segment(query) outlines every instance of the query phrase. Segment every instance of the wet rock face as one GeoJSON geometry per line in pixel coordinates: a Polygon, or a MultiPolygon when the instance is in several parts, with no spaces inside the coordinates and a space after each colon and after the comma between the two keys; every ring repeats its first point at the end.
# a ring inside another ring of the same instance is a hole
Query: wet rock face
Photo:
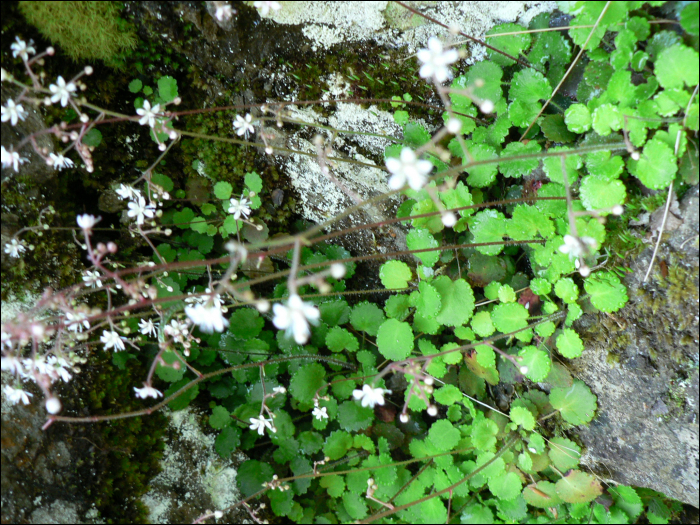
{"type": "Polygon", "coordinates": [[[630,301],[624,309],[614,314],[584,315],[576,327],[586,343],[586,349],[580,358],[571,363],[572,371],[589,385],[598,398],[598,417],[587,426],[578,429],[578,437],[587,448],[583,461],[604,479],[612,479],[620,483],[651,488],[698,508],[698,234],[698,186],[684,195],[680,207],[683,224],[664,238],[648,282],[642,283],[654,248],[649,246],[630,266],[634,271],[626,280],[630,301]]]}

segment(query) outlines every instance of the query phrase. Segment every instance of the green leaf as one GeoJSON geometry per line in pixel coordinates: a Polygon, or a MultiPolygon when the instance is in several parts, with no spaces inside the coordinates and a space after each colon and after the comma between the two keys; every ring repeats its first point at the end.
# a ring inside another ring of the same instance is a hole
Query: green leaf
{"type": "Polygon", "coordinates": [[[494,451],[497,441],[496,436],[499,430],[498,426],[494,421],[484,418],[472,425],[471,434],[472,444],[477,450],[484,451],[494,451]]]}
{"type": "Polygon", "coordinates": [[[172,102],[178,95],[177,81],[173,77],[169,76],[163,76],[158,81],[159,98],[165,103],[172,102]]]}
{"type": "Polygon", "coordinates": [[[274,490],[267,493],[270,500],[270,507],[273,513],[277,516],[287,516],[292,512],[293,506],[293,495],[292,491],[284,491],[274,490]]]}
{"type": "Polygon", "coordinates": [[[458,402],[462,401],[463,397],[462,393],[456,386],[448,384],[434,391],[434,397],[435,401],[443,405],[453,405],[458,402]]]}
{"type": "MultiPolygon", "coordinates": [[[[518,57],[522,52],[530,47],[531,41],[531,34],[527,33],[520,33],[522,34],[488,38],[489,44],[494,47],[513,57],[518,57]]],[[[486,33],[488,35],[495,35],[501,33],[507,33],[525,31],[525,27],[512,23],[506,23],[495,26],[486,33]]],[[[515,64],[515,61],[495,51],[488,49],[487,52],[490,61],[501,66],[509,66],[515,64]]]]}
{"type": "MultiPolygon", "coordinates": [[[[578,137],[568,129],[565,123],[564,116],[560,114],[543,116],[539,121],[542,132],[547,140],[561,143],[572,142],[578,137]]],[[[536,144],[536,142],[532,141],[528,144],[536,144]]]]}
{"type": "Polygon", "coordinates": [[[216,405],[212,410],[212,413],[209,417],[209,423],[213,428],[217,429],[221,429],[231,424],[231,418],[228,410],[224,407],[216,405]]]}
{"type": "Polygon", "coordinates": [[[533,293],[538,296],[547,294],[551,292],[552,287],[550,282],[545,279],[541,278],[535,278],[530,281],[530,288],[533,293]]]}
{"type": "Polygon", "coordinates": [[[576,301],[578,297],[578,288],[574,282],[572,278],[563,278],[558,281],[555,285],[554,290],[556,295],[561,298],[564,302],[568,303],[572,303],[576,301]]]}
{"type": "Polygon", "coordinates": [[[494,324],[499,331],[503,333],[508,333],[526,327],[528,323],[529,314],[528,310],[518,303],[503,303],[495,306],[492,312],[491,316],[494,324]]]}
{"type": "Polygon", "coordinates": [[[547,239],[553,236],[555,232],[554,225],[547,216],[534,206],[522,204],[518,204],[515,208],[513,212],[512,218],[507,221],[506,228],[506,232],[508,236],[515,240],[526,240],[535,239],[538,234],[543,238],[547,239]]]}
{"type": "Polygon", "coordinates": [[[552,462],[559,470],[564,472],[577,467],[579,463],[581,448],[572,441],[562,437],[554,437],[549,441],[550,449],[548,454],[552,462]]]}
{"type": "Polygon", "coordinates": [[[129,83],[128,88],[131,93],[138,93],[141,89],[143,85],[141,80],[137,79],[134,79],[129,83]]]}
{"type": "Polygon", "coordinates": [[[474,315],[471,321],[471,326],[475,333],[480,337],[487,337],[491,335],[495,332],[495,328],[492,322],[490,312],[486,311],[480,311],[474,315]]]}
{"type": "Polygon", "coordinates": [[[97,147],[101,144],[102,140],[102,134],[97,128],[93,128],[83,136],[82,141],[83,144],[90,147],[97,147]]]}
{"type": "Polygon", "coordinates": [[[398,321],[395,319],[386,319],[379,328],[376,340],[379,352],[386,358],[396,362],[407,358],[411,353],[413,349],[413,331],[408,323],[398,321]]]}
{"type": "MultiPolygon", "coordinates": [[[[496,162],[492,163],[464,168],[469,175],[466,182],[473,187],[484,187],[489,185],[495,180],[498,170],[498,164],[496,162]]],[[[465,141],[469,152],[475,162],[493,160],[498,158],[497,150],[492,146],[487,144],[476,144],[471,141],[465,141]]],[[[467,163],[468,159],[463,157],[463,161],[467,163]]]]}
{"type": "Polygon", "coordinates": [[[436,448],[439,452],[445,452],[453,449],[458,443],[460,439],[460,434],[459,430],[455,428],[451,422],[442,419],[433,423],[428,434],[428,439],[436,448]]]}
{"type": "Polygon", "coordinates": [[[221,181],[216,183],[214,187],[214,193],[217,198],[223,200],[230,199],[232,192],[232,186],[230,183],[221,181]]]}
{"type": "Polygon", "coordinates": [[[699,26],[699,6],[698,2],[691,2],[684,7],[680,15],[680,22],[683,29],[691,35],[698,36],[700,31],[699,26]]]}
{"type": "MultiPolygon", "coordinates": [[[[539,164],[539,159],[533,158],[531,159],[525,159],[509,161],[504,160],[499,163],[499,169],[505,177],[518,178],[531,173],[539,164]]],[[[531,155],[539,152],[541,149],[540,145],[533,140],[526,144],[516,141],[510,143],[502,150],[501,155],[502,159],[512,156],[531,155]]]]}
{"type": "Polygon", "coordinates": [[[410,313],[409,295],[393,295],[387,299],[384,310],[388,317],[403,321],[410,313]]]}
{"type": "Polygon", "coordinates": [[[577,470],[573,470],[568,473],[555,484],[556,491],[563,501],[570,503],[587,503],[593,500],[602,494],[603,490],[599,481],[593,476],[577,470]]]}
{"type": "Polygon", "coordinates": [[[482,100],[490,100],[494,105],[498,103],[502,96],[501,81],[503,74],[503,70],[495,63],[491,61],[480,61],[468,68],[466,85],[460,89],[471,87],[476,98],[482,100]]]}
{"type": "Polygon", "coordinates": [[[301,449],[303,453],[309,455],[317,453],[322,448],[323,444],[323,438],[319,433],[311,431],[305,431],[299,434],[298,439],[301,449]]]}
{"type": "Polygon", "coordinates": [[[596,272],[585,280],[584,287],[586,291],[590,296],[590,300],[594,307],[604,312],[614,312],[622,308],[626,303],[628,299],[626,289],[617,276],[611,272],[596,272]]]}
{"type": "Polygon", "coordinates": [[[337,299],[335,300],[327,301],[319,305],[319,309],[322,321],[330,327],[347,323],[349,321],[350,313],[350,308],[347,302],[342,299],[337,299]]]}
{"type": "Polygon", "coordinates": [[[541,508],[551,508],[555,507],[561,503],[561,499],[557,493],[555,485],[548,481],[539,481],[538,483],[529,485],[523,490],[523,495],[526,502],[534,507],[541,508]]]}
{"type": "Polygon", "coordinates": [[[568,64],[571,59],[571,46],[568,40],[558,31],[537,33],[535,37],[535,42],[528,56],[529,61],[534,65],[539,65],[543,66],[548,61],[552,64],[568,64]]]}
{"type": "Polygon", "coordinates": [[[475,304],[473,291],[468,283],[463,279],[452,281],[446,276],[440,276],[434,280],[432,284],[439,291],[442,301],[442,308],[436,318],[437,322],[443,325],[450,326],[462,326],[469,320],[473,313],[475,304]]]}
{"type": "Polygon", "coordinates": [[[500,500],[512,500],[521,494],[522,484],[517,474],[513,472],[506,472],[488,479],[488,485],[492,495],[500,500]]]}
{"type": "Polygon", "coordinates": [[[368,407],[364,407],[353,401],[344,401],[338,408],[337,420],[341,428],[348,431],[355,432],[369,427],[374,419],[374,410],[368,407]]]}
{"type": "Polygon", "coordinates": [[[332,460],[337,460],[343,457],[352,446],[353,444],[353,439],[350,433],[340,430],[333,432],[327,437],[323,448],[324,454],[332,460]]]}
{"type": "Polygon", "coordinates": [[[509,104],[508,109],[508,115],[513,125],[520,127],[526,127],[535,119],[542,108],[542,106],[539,102],[531,103],[527,103],[519,99],[516,99],[509,104]]]}
{"type": "MultiPolygon", "coordinates": [[[[495,210],[490,209],[481,211],[477,213],[469,219],[470,232],[474,235],[473,243],[490,243],[502,241],[506,231],[507,221],[502,213],[495,210]]],[[[497,244],[488,246],[476,246],[475,249],[479,252],[485,255],[498,255],[503,249],[503,244],[497,244]]]]}
{"type": "Polygon", "coordinates": [[[530,411],[526,408],[522,407],[512,407],[510,411],[510,418],[512,422],[526,430],[534,430],[535,425],[535,421],[534,417],[530,411]]]}
{"type": "Polygon", "coordinates": [[[416,294],[417,298],[415,305],[417,313],[421,316],[429,319],[435,317],[440,312],[442,303],[441,298],[436,288],[424,280],[419,283],[419,291],[412,294],[416,294]]]}
{"type": "Polygon", "coordinates": [[[594,110],[592,117],[592,129],[601,136],[607,136],[613,131],[619,131],[623,125],[623,118],[617,107],[612,104],[607,103],[600,106],[594,110]]]}
{"type": "Polygon", "coordinates": [[[344,507],[348,515],[354,520],[360,520],[366,517],[368,512],[368,508],[364,497],[355,492],[345,492],[342,497],[344,507]]]}
{"type": "Polygon", "coordinates": [[[660,52],[658,59],[655,63],[654,71],[659,84],[663,87],[667,89],[686,86],[693,87],[698,84],[699,76],[698,64],[699,60],[698,52],[681,44],[676,44],[660,52]]]}
{"type": "Polygon", "coordinates": [[[370,302],[364,301],[354,306],[350,315],[350,322],[355,330],[365,332],[371,336],[376,336],[380,325],[384,322],[385,318],[384,312],[376,305],[370,302]]]}
{"type": "Polygon", "coordinates": [[[408,287],[408,282],[412,277],[412,272],[406,263],[396,260],[391,260],[383,264],[380,270],[380,278],[385,288],[392,289],[402,289],[408,287]]]}
{"type": "Polygon", "coordinates": [[[493,511],[490,508],[478,503],[469,503],[463,510],[459,521],[463,524],[472,524],[479,525],[487,523],[494,523],[493,511]]]}
{"type": "Polygon", "coordinates": [[[251,191],[258,194],[262,191],[262,180],[259,174],[255,172],[250,172],[245,175],[244,179],[246,187],[251,191]]]}
{"type": "Polygon", "coordinates": [[[239,308],[233,312],[230,318],[230,322],[228,332],[238,339],[249,339],[256,338],[260,333],[264,325],[264,320],[260,315],[256,309],[250,308],[239,308]]]}
{"type": "MultiPolygon", "coordinates": [[[[417,250],[438,247],[439,245],[438,241],[434,238],[428,230],[424,229],[412,229],[406,237],[407,246],[409,250],[417,250]]],[[[440,256],[440,252],[436,250],[427,252],[416,253],[412,254],[421,261],[425,266],[432,267],[438,260],[440,256]]]]}
{"type": "Polygon", "coordinates": [[[237,428],[238,427],[226,426],[219,434],[215,440],[215,449],[222,459],[228,459],[231,455],[240,445],[241,429],[237,428]]]}
{"type": "Polygon", "coordinates": [[[356,352],[359,347],[359,343],[356,337],[346,330],[346,329],[335,326],[330,329],[327,334],[325,339],[326,345],[331,351],[336,353],[345,350],[352,352],[356,352]]]}
{"type": "Polygon", "coordinates": [[[524,375],[533,382],[539,382],[544,380],[549,374],[551,366],[551,361],[549,355],[544,351],[539,349],[534,346],[526,346],[519,352],[521,367],[523,366],[527,367],[527,371],[524,375]]]}
{"type": "MultiPolygon", "coordinates": [[[[560,157],[548,157],[543,160],[543,167],[545,172],[551,181],[558,184],[564,184],[563,172],[560,157]]],[[[567,177],[570,185],[578,179],[578,170],[583,164],[581,157],[578,155],[573,154],[565,156],[565,165],[567,177]]],[[[568,147],[556,147],[549,150],[552,152],[569,151],[568,147]]],[[[542,203],[535,204],[537,208],[543,209],[544,200],[542,203]]],[[[537,196],[544,196],[539,191],[537,196]]],[[[549,206],[556,205],[552,201],[549,206]]]]}
{"type": "Polygon", "coordinates": [[[510,285],[504,284],[499,287],[498,294],[498,300],[504,303],[509,302],[516,302],[516,297],[515,292],[510,285]]]}
{"type": "Polygon", "coordinates": [[[648,188],[656,190],[666,188],[673,180],[677,172],[677,160],[671,147],[661,140],[654,138],[647,142],[643,149],[643,152],[639,161],[629,160],[628,164],[630,172],[638,178],[648,188]]]}
{"type": "Polygon", "coordinates": [[[610,181],[617,179],[621,174],[624,168],[624,163],[619,156],[612,156],[610,151],[602,151],[598,152],[589,153],[586,158],[586,165],[590,174],[602,179],[610,181]]]}
{"type": "Polygon", "coordinates": [[[543,74],[531,68],[527,68],[517,72],[514,74],[509,93],[509,100],[518,100],[525,104],[533,104],[539,101],[548,99],[552,95],[552,90],[548,80],[544,76],[543,74]]]}
{"type": "Polygon", "coordinates": [[[320,363],[312,363],[301,367],[292,375],[289,390],[293,398],[303,403],[311,404],[317,392],[325,383],[324,379],[325,375],[325,369],[320,363]]]}
{"type": "Polygon", "coordinates": [[[393,117],[395,122],[400,125],[403,126],[409,121],[409,115],[407,111],[403,110],[397,110],[396,112],[395,110],[393,117]]]}
{"type": "Polygon", "coordinates": [[[414,122],[409,122],[404,128],[404,138],[406,145],[414,149],[417,149],[431,140],[431,134],[421,125],[414,122]]]}
{"type": "Polygon", "coordinates": [[[634,488],[621,485],[616,485],[618,486],[608,488],[608,491],[612,496],[615,502],[615,506],[623,510],[629,518],[631,522],[634,522],[641,513],[643,509],[642,501],[634,488]]]}
{"type": "Polygon", "coordinates": [[[186,229],[190,228],[190,224],[195,215],[192,209],[185,207],[181,211],[177,212],[173,215],[173,224],[179,228],[186,229]]]}
{"type": "Polygon", "coordinates": [[[566,328],[562,330],[561,334],[557,338],[556,343],[558,352],[567,358],[572,359],[580,356],[583,351],[583,343],[578,335],[574,330],[566,328]]]}
{"type": "Polygon", "coordinates": [[[550,402],[555,410],[559,410],[564,420],[574,425],[580,425],[588,422],[593,419],[597,406],[596,397],[584,383],[576,379],[570,388],[553,388],[549,396],[550,402]]]}
{"type": "Polygon", "coordinates": [[[326,488],[328,493],[332,498],[336,498],[340,497],[343,493],[345,489],[345,484],[343,476],[339,475],[332,475],[320,478],[319,484],[322,488],[326,488]]]}
{"type": "Polygon", "coordinates": [[[592,122],[592,118],[590,112],[586,106],[582,104],[572,104],[565,112],[565,123],[570,131],[581,134],[586,132],[591,128],[592,122]]]}
{"type": "Polygon", "coordinates": [[[248,460],[239,466],[236,479],[241,492],[246,498],[263,489],[262,483],[266,482],[270,482],[274,473],[273,469],[269,464],[254,460],[248,460]]]}

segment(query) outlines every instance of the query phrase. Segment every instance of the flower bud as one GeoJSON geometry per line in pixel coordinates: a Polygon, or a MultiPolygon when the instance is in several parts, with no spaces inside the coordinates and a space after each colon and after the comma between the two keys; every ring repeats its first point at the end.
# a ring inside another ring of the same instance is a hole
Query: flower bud
{"type": "Polygon", "coordinates": [[[62,404],[58,398],[54,396],[47,398],[45,406],[47,411],[51,414],[56,414],[60,412],[62,408],[62,404]]]}

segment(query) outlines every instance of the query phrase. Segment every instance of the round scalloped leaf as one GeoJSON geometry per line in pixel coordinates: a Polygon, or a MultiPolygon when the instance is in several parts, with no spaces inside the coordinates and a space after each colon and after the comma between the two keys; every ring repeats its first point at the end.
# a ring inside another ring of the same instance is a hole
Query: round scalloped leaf
{"type": "MultiPolygon", "coordinates": [[[[499,37],[492,37],[488,39],[491,46],[504,52],[513,57],[517,57],[524,51],[530,47],[532,36],[528,33],[521,33],[514,35],[510,35],[499,37]]],[[[495,35],[501,33],[523,32],[527,29],[520,25],[512,23],[504,23],[493,27],[485,34],[490,35],[495,35]]],[[[487,51],[490,61],[502,66],[509,66],[515,64],[515,61],[496,51],[489,49],[487,51]]]]}
{"type": "Polygon", "coordinates": [[[527,103],[519,99],[516,99],[508,105],[508,116],[513,125],[520,127],[528,126],[531,121],[537,116],[542,107],[539,102],[531,103],[527,103]]]}
{"type": "Polygon", "coordinates": [[[682,44],[676,44],[661,51],[654,67],[656,77],[660,85],[666,89],[681,88],[685,85],[692,87],[698,84],[699,78],[698,66],[699,58],[698,52],[682,44]]]}
{"type": "MultiPolygon", "coordinates": [[[[474,237],[473,242],[478,243],[501,242],[506,232],[507,221],[502,213],[495,210],[484,210],[474,215],[469,221],[470,231],[474,237]]],[[[503,249],[503,244],[497,244],[488,246],[476,246],[475,249],[485,255],[498,255],[503,249]]]]}
{"type": "Polygon", "coordinates": [[[491,335],[495,332],[495,328],[492,322],[490,312],[486,311],[480,311],[474,315],[471,321],[471,326],[473,330],[478,336],[483,337],[487,337],[491,335]]]}
{"type": "Polygon", "coordinates": [[[386,358],[396,362],[407,358],[413,349],[413,331],[408,323],[398,321],[395,319],[388,319],[379,327],[376,340],[379,352],[386,358]]]}
{"type": "Polygon", "coordinates": [[[510,285],[504,284],[499,287],[498,292],[498,299],[503,303],[511,302],[515,302],[516,298],[515,292],[510,285]]]}
{"type": "Polygon", "coordinates": [[[521,367],[523,366],[527,367],[527,371],[524,375],[533,382],[539,382],[544,380],[549,374],[551,367],[551,360],[547,352],[539,349],[531,345],[523,348],[519,353],[521,367]]]}
{"type": "Polygon", "coordinates": [[[553,115],[548,115],[539,119],[539,123],[543,134],[547,140],[559,143],[566,143],[576,141],[577,136],[568,129],[565,123],[564,116],[560,114],[553,115]]]}
{"type": "Polygon", "coordinates": [[[616,106],[608,103],[600,106],[594,110],[592,118],[592,124],[593,130],[601,136],[607,136],[613,131],[617,131],[621,129],[623,125],[623,118],[616,106]]]}
{"type": "Polygon", "coordinates": [[[352,352],[356,352],[359,348],[359,344],[356,337],[347,330],[336,326],[330,329],[326,335],[325,342],[330,351],[336,353],[345,350],[352,352]]]}
{"type": "Polygon", "coordinates": [[[350,312],[350,308],[347,302],[342,299],[337,299],[324,302],[319,305],[319,309],[321,317],[321,320],[329,326],[335,326],[344,324],[349,321],[350,312]]]}
{"type": "Polygon", "coordinates": [[[554,333],[556,326],[553,322],[550,321],[540,324],[535,327],[535,332],[541,337],[546,338],[550,336],[554,333]]]}
{"type": "Polygon", "coordinates": [[[556,487],[553,483],[546,481],[539,481],[538,483],[526,486],[523,492],[523,496],[526,502],[531,505],[538,508],[551,508],[561,503],[561,500],[556,491],[556,487]]]}
{"type": "Polygon", "coordinates": [[[494,324],[499,331],[503,333],[507,333],[524,328],[528,325],[529,311],[523,306],[517,303],[503,303],[495,306],[492,312],[491,317],[494,324]]]}
{"type": "MultiPolygon", "coordinates": [[[[417,228],[410,231],[406,237],[406,243],[409,250],[419,250],[438,247],[439,243],[427,229],[419,229],[417,228]]],[[[431,251],[416,253],[412,254],[416,257],[427,267],[432,267],[438,261],[440,254],[436,249],[435,251],[431,251]]]]}
{"type": "Polygon", "coordinates": [[[428,440],[441,452],[445,452],[451,450],[456,446],[460,439],[460,431],[454,427],[452,423],[444,419],[442,419],[433,423],[428,434],[428,440]]]}
{"type": "MultiPolygon", "coordinates": [[[[482,187],[489,186],[495,180],[498,170],[498,165],[497,162],[465,168],[465,171],[469,174],[467,178],[467,183],[473,187],[482,187]]],[[[468,150],[474,161],[482,161],[498,159],[498,154],[495,148],[488,144],[476,144],[470,141],[466,141],[468,150]]],[[[469,160],[463,157],[463,159],[466,163],[469,160]]]]}
{"type": "Polygon", "coordinates": [[[359,331],[363,331],[372,336],[376,336],[380,325],[384,322],[385,318],[384,312],[379,307],[372,303],[365,301],[354,306],[350,315],[350,322],[355,329],[359,331]]]}
{"type": "Polygon", "coordinates": [[[515,73],[511,82],[511,87],[509,93],[509,100],[519,100],[524,103],[529,104],[548,99],[552,95],[552,90],[548,80],[544,76],[543,74],[531,68],[527,68],[515,73]]]}
{"type": "Polygon", "coordinates": [[[466,85],[472,87],[474,96],[482,100],[489,100],[495,105],[502,97],[501,79],[503,75],[502,69],[496,63],[489,61],[481,61],[468,68],[466,85]],[[482,84],[477,88],[476,83],[482,84]]]}
{"type": "Polygon", "coordinates": [[[218,182],[214,185],[214,193],[217,198],[222,200],[229,199],[232,193],[232,185],[227,182],[222,181],[218,182]]]}
{"type": "Polygon", "coordinates": [[[434,391],[434,397],[435,401],[441,404],[446,405],[453,405],[463,399],[463,396],[461,392],[456,386],[448,384],[434,391]]]}
{"type": "Polygon", "coordinates": [[[500,500],[508,501],[513,499],[520,495],[522,488],[522,484],[517,474],[513,472],[509,472],[489,478],[488,485],[492,495],[500,500]]]}
{"type": "Polygon", "coordinates": [[[158,79],[158,83],[159,97],[166,103],[173,101],[178,95],[177,80],[170,76],[164,76],[158,79]]]}
{"type": "Polygon", "coordinates": [[[680,23],[684,30],[691,35],[698,36],[699,32],[699,6],[698,2],[690,2],[683,10],[680,15],[680,23]]]}
{"type": "Polygon", "coordinates": [[[522,204],[518,204],[513,211],[512,218],[506,223],[506,232],[508,236],[515,240],[526,240],[535,239],[538,234],[547,239],[554,235],[555,231],[554,225],[547,215],[534,206],[522,204]]]}
{"type": "MultiPolygon", "coordinates": [[[[603,208],[611,208],[617,205],[622,205],[626,199],[626,191],[624,183],[619,180],[609,180],[600,176],[589,175],[583,179],[580,189],[580,195],[581,201],[587,210],[595,210],[603,208]]],[[[606,215],[610,212],[600,212],[601,215],[606,215]]]]}
{"type": "Polygon", "coordinates": [[[675,177],[677,170],[677,160],[671,147],[660,139],[654,138],[646,143],[639,161],[629,160],[628,165],[630,172],[638,178],[648,188],[656,190],[668,187],[675,177]]]}
{"type": "Polygon", "coordinates": [[[471,501],[462,511],[460,519],[460,523],[465,524],[473,524],[478,525],[486,523],[494,523],[494,518],[492,510],[490,508],[475,502],[474,500],[469,500],[471,501]]]}
{"type": "Polygon", "coordinates": [[[383,264],[380,270],[380,278],[385,288],[392,289],[403,289],[408,287],[408,282],[412,277],[412,272],[406,263],[396,260],[391,260],[383,264]]]}
{"type": "Polygon", "coordinates": [[[581,448],[571,440],[561,437],[555,437],[550,440],[550,449],[548,454],[553,464],[561,471],[567,471],[578,466],[581,455],[581,448]]]}
{"type": "Polygon", "coordinates": [[[554,287],[555,294],[562,299],[565,303],[571,303],[575,302],[578,298],[578,287],[571,278],[563,278],[558,280],[554,287]]]}
{"type": "Polygon", "coordinates": [[[440,276],[434,280],[432,284],[438,291],[441,297],[442,303],[442,307],[440,312],[435,319],[440,324],[454,327],[464,325],[471,318],[475,304],[473,291],[468,283],[463,279],[458,279],[452,282],[448,276],[440,276]]]}
{"type": "Polygon", "coordinates": [[[289,390],[293,398],[302,403],[311,403],[318,390],[324,385],[325,369],[320,363],[312,363],[301,367],[293,374],[290,384],[289,390]]]}
{"type": "Polygon", "coordinates": [[[343,457],[353,445],[353,437],[346,431],[339,430],[333,432],[327,437],[323,447],[324,454],[332,460],[337,460],[343,457]]]}
{"type": "Polygon", "coordinates": [[[587,423],[593,419],[597,405],[596,397],[590,390],[586,384],[578,380],[574,380],[573,385],[567,388],[553,388],[549,395],[550,402],[555,410],[559,410],[563,419],[573,425],[579,425],[587,423]]]}
{"type": "Polygon", "coordinates": [[[603,490],[599,481],[592,475],[576,470],[572,470],[557,482],[555,486],[557,493],[562,500],[568,503],[587,503],[593,500],[602,494],[603,490]]]}
{"type": "Polygon", "coordinates": [[[580,356],[583,351],[584,347],[583,343],[578,335],[574,330],[565,327],[556,339],[556,344],[558,352],[567,358],[572,359],[580,356]]]}
{"type": "Polygon", "coordinates": [[[594,307],[604,312],[614,312],[622,308],[626,303],[628,299],[627,293],[625,287],[614,273],[610,272],[596,272],[585,280],[584,285],[585,290],[590,296],[590,300],[594,307]]]}
{"type": "Polygon", "coordinates": [[[363,407],[354,401],[351,400],[342,402],[338,408],[337,420],[341,428],[348,431],[355,432],[369,427],[374,419],[374,410],[368,407],[363,407]]]}
{"type": "Polygon", "coordinates": [[[254,460],[248,460],[239,466],[236,479],[241,492],[246,498],[261,490],[263,482],[270,482],[274,473],[273,469],[269,464],[254,460]]]}
{"type": "Polygon", "coordinates": [[[422,281],[419,285],[419,292],[417,293],[416,312],[422,317],[430,319],[434,318],[440,311],[442,303],[440,295],[435,287],[426,281],[422,281]]]}
{"type": "Polygon", "coordinates": [[[566,125],[570,131],[581,134],[586,132],[591,128],[592,122],[592,118],[589,109],[583,104],[572,104],[565,112],[564,116],[566,125]]]}
{"type": "MultiPolygon", "coordinates": [[[[508,161],[506,160],[499,162],[499,169],[505,177],[519,178],[532,172],[539,164],[540,160],[535,158],[508,161]]],[[[527,155],[534,154],[542,150],[540,146],[536,141],[532,141],[524,145],[522,142],[512,142],[505,147],[500,154],[501,158],[505,158],[513,156],[527,155]]]]}
{"type": "Polygon", "coordinates": [[[499,430],[498,425],[493,421],[489,419],[482,419],[472,426],[471,433],[472,444],[477,450],[486,451],[494,450],[497,441],[496,436],[499,430]]]}
{"type": "Polygon", "coordinates": [[[408,295],[397,294],[389,297],[386,302],[384,309],[388,317],[402,321],[410,314],[410,304],[408,295]]]}
{"type": "Polygon", "coordinates": [[[533,293],[538,296],[543,295],[550,293],[552,288],[551,284],[548,280],[541,278],[535,278],[530,281],[530,288],[533,293]]]}
{"type": "Polygon", "coordinates": [[[233,312],[230,318],[228,332],[238,339],[252,339],[257,337],[260,333],[264,325],[264,319],[259,314],[257,310],[250,308],[239,308],[233,312]]]}
{"type": "Polygon", "coordinates": [[[510,418],[516,425],[521,426],[526,430],[532,431],[535,426],[535,420],[533,415],[527,408],[523,407],[512,407],[510,411],[510,418]]]}
{"type": "Polygon", "coordinates": [[[629,516],[630,520],[634,522],[641,513],[643,509],[643,504],[641,499],[633,487],[618,485],[617,486],[608,488],[608,491],[611,495],[615,503],[615,506],[621,509],[629,516]]]}

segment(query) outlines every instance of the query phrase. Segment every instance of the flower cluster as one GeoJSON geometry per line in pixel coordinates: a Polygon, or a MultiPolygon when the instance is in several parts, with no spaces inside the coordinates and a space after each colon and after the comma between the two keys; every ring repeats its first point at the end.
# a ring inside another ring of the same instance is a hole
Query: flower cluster
{"type": "Polygon", "coordinates": [[[296,294],[292,294],[289,298],[286,306],[278,304],[273,305],[273,314],[274,312],[273,324],[279,329],[285,330],[288,337],[292,335],[297,344],[306,344],[310,336],[310,332],[309,323],[318,324],[320,316],[318,308],[311,303],[305,302],[296,294]]]}
{"type": "Polygon", "coordinates": [[[432,169],[432,162],[425,160],[419,160],[412,149],[405,147],[401,151],[399,159],[393,158],[386,159],[386,167],[392,175],[388,182],[389,187],[393,190],[397,190],[404,186],[407,182],[412,189],[417,190],[421,189],[427,181],[427,176],[432,169]]]}
{"type": "Polygon", "coordinates": [[[169,193],[164,191],[162,187],[151,183],[148,204],[141,191],[129,185],[121,184],[115,191],[121,200],[129,200],[128,205],[127,216],[135,219],[138,227],[144,225],[147,219],[153,219],[163,213],[156,208],[163,206],[163,201],[170,199],[169,193]]]}

